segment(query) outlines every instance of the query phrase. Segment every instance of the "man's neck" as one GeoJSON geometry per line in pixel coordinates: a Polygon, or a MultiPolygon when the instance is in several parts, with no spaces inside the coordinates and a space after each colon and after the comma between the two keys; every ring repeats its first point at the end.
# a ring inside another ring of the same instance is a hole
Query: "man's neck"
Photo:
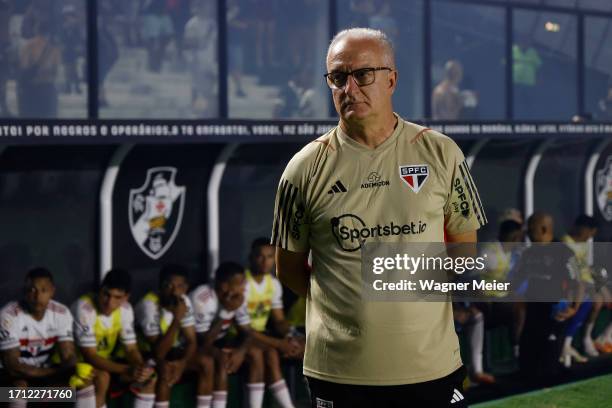
{"type": "Polygon", "coordinates": [[[32,310],[31,309],[28,304],[24,301],[23,303],[22,301],[22,306],[33,319],[37,321],[41,321],[43,319],[46,312],[46,308],[44,311],[40,312],[36,312],[32,310]]]}
{"type": "Polygon", "coordinates": [[[369,148],[373,149],[385,142],[393,133],[398,123],[398,118],[391,112],[390,116],[369,122],[363,123],[348,122],[340,119],[340,127],[346,134],[348,136],[357,142],[364,145],[369,148]]]}
{"type": "Polygon", "coordinates": [[[264,279],[265,277],[265,273],[256,273],[254,268],[252,268],[251,271],[251,275],[253,278],[257,283],[261,283],[264,279]]]}

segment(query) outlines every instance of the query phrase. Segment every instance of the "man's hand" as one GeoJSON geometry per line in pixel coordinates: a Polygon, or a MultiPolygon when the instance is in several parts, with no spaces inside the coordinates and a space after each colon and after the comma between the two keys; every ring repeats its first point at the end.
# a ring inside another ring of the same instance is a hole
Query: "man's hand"
{"type": "Polygon", "coordinates": [[[174,319],[178,321],[182,320],[185,316],[187,312],[187,306],[183,298],[181,297],[176,297],[176,303],[170,310],[173,314],[174,319]]]}
{"type": "Polygon", "coordinates": [[[297,341],[290,337],[285,337],[287,338],[282,339],[279,346],[279,350],[284,357],[295,357],[299,353],[300,347],[297,341]]]}
{"type": "Polygon", "coordinates": [[[170,361],[166,361],[162,363],[161,370],[161,380],[169,387],[173,386],[179,381],[182,376],[186,366],[186,361],[182,359],[180,360],[170,361]]]}
{"type": "Polygon", "coordinates": [[[133,367],[130,374],[134,382],[142,384],[148,381],[154,373],[156,371],[151,367],[145,364],[146,365],[141,365],[133,367]]]}
{"type": "Polygon", "coordinates": [[[562,311],[558,312],[555,316],[555,320],[560,321],[564,321],[572,317],[576,314],[577,310],[573,307],[568,307],[568,308],[562,311]]]}
{"type": "Polygon", "coordinates": [[[239,369],[243,362],[245,358],[246,352],[245,350],[237,349],[226,348],[222,350],[225,356],[224,363],[224,367],[228,374],[233,374],[239,369]]]}

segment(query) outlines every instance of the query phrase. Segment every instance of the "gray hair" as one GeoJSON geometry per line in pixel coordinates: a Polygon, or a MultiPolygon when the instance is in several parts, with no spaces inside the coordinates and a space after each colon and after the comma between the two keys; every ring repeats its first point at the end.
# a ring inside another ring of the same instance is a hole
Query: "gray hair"
{"type": "Polygon", "coordinates": [[[339,41],[345,37],[348,37],[362,39],[369,39],[378,42],[384,54],[385,61],[390,67],[395,68],[395,53],[393,45],[390,39],[383,31],[375,29],[358,27],[342,30],[336,34],[331,41],[327,51],[326,61],[327,60],[334,45],[339,41]]]}

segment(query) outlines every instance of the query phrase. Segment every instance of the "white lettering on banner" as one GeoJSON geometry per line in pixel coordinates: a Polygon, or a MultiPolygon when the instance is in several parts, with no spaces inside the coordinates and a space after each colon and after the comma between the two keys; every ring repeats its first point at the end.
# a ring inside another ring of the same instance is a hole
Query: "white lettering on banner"
{"type": "Polygon", "coordinates": [[[27,125],[26,128],[26,136],[44,137],[49,136],[49,129],[47,125],[27,125]]]}
{"type": "Polygon", "coordinates": [[[23,136],[23,134],[21,126],[17,126],[13,125],[9,126],[5,125],[4,126],[0,126],[0,137],[9,136],[14,137],[19,136],[23,136]]]}

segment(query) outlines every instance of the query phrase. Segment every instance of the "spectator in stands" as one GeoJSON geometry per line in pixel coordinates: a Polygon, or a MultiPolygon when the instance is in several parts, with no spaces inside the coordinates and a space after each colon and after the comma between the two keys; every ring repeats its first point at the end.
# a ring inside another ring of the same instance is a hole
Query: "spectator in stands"
{"type": "Polygon", "coordinates": [[[543,63],[538,52],[532,45],[532,41],[530,37],[524,34],[518,36],[518,41],[512,46],[513,66],[514,104],[516,117],[521,118],[530,118],[533,116],[532,111],[532,99],[534,98],[538,81],[538,73],[543,63]]]}
{"type": "MultiPolygon", "coordinates": [[[[326,3],[324,0],[280,0],[280,5],[283,10],[288,10],[283,13],[283,17],[279,22],[281,25],[278,29],[286,34],[284,43],[282,43],[279,51],[285,54],[276,56],[284,60],[287,67],[301,68],[297,70],[303,71],[305,66],[310,66],[310,74],[314,71],[312,68],[312,61],[316,60],[315,51],[318,47],[316,36],[312,36],[312,32],[317,30],[318,25],[321,20],[321,13],[325,11],[326,3]]],[[[283,71],[288,72],[286,67],[283,71]]]]}
{"type": "Polygon", "coordinates": [[[609,84],[607,91],[606,96],[599,101],[599,111],[600,109],[599,115],[600,119],[604,121],[612,121],[612,84],[609,84]]]}
{"type": "Polygon", "coordinates": [[[156,408],[168,407],[172,386],[179,382],[185,371],[193,371],[197,376],[197,408],[209,408],[212,400],[212,394],[214,374],[214,362],[210,356],[202,354],[196,354],[197,344],[193,311],[190,299],[186,295],[188,288],[188,271],[181,265],[166,265],[160,271],[158,291],[152,291],[146,294],[136,307],[136,315],[139,332],[143,338],[141,349],[145,352],[145,356],[154,359],[159,378],[156,388],[156,408]]]}
{"type": "MultiPolygon", "coordinates": [[[[0,385],[15,387],[68,386],[69,378],[73,375],[77,360],[72,335],[73,318],[68,308],[52,299],[55,293],[55,285],[51,272],[43,268],[34,268],[26,274],[23,299],[10,302],[0,310],[0,352],[2,364],[0,366],[0,385]]],[[[93,406],[94,392],[90,377],[77,393],[79,407],[93,406]]],[[[17,401],[8,405],[12,407],[26,407],[26,401],[17,401]]]]}
{"type": "Polygon", "coordinates": [[[106,274],[97,294],[87,294],[82,296],[71,306],[75,320],[74,328],[75,336],[83,361],[91,365],[97,372],[94,382],[97,408],[105,406],[106,396],[111,384],[111,378],[116,382],[131,386],[132,391],[136,394],[134,408],[153,408],[155,396],[154,392],[156,383],[155,370],[145,362],[137,346],[134,328],[134,316],[132,308],[128,301],[131,288],[131,278],[127,270],[113,269],[106,274]]]}
{"type": "Polygon", "coordinates": [[[212,117],[217,114],[216,95],[216,87],[218,75],[217,68],[217,25],[215,15],[213,11],[213,3],[209,0],[196,0],[193,4],[193,15],[186,24],[185,30],[184,47],[188,51],[187,56],[192,78],[192,92],[191,99],[193,111],[196,117],[212,117]]]}
{"type": "Polygon", "coordinates": [[[83,42],[83,30],[81,26],[76,12],[76,8],[72,5],[65,5],[62,10],[62,25],[60,34],[62,47],[62,55],[64,71],[64,77],[65,81],[64,88],[64,93],[72,93],[73,91],[78,94],[82,92],[80,86],[80,82],[77,64],[83,42]]]}
{"type": "Polygon", "coordinates": [[[168,13],[166,0],[143,0],[142,5],[143,15],[142,38],[148,51],[148,67],[151,72],[161,72],[165,51],[168,44],[173,37],[174,31],[171,18],[168,13]]]}
{"type": "Polygon", "coordinates": [[[282,89],[280,97],[275,108],[274,116],[278,118],[312,118],[316,115],[315,108],[315,91],[312,86],[312,82],[311,78],[312,70],[309,64],[301,67],[282,89]]]}
{"type": "Polygon", "coordinates": [[[282,408],[294,408],[293,404],[280,367],[280,356],[298,358],[303,355],[303,347],[293,339],[289,324],[285,318],[282,300],[283,291],[280,283],[272,274],[274,267],[275,248],[271,245],[269,238],[259,238],[253,241],[249,258],[250,268],[245,271],[246,281],[246,302],[253,332],[253,353],[257,353],[264,362],[264,369],[269,388],[277,401],[282,408]],[[269,325],[273,327],[273,331],[268,330],[269,325]]]}
{"type": "Polygon", "coordinates": [[[556,367],[560,352],[559,341],[564,334],[567,320],[574,316],[582,300],[582,287],[576,278],[577,268],[574,254],[567,246],[551,245],[554,235],[554,224],[551,215],[541,212],[535,212],[528,220],[528,235],[531,241],[536,244],[524,250],[512,280],[512,287],[517,289],[522,282],[527,281],[525,297],[528,301],[526,311],[526,318],[520,341],[520,366],[523,374],[535,381],[549,379],[556,371],[556,367]],[[549,299],[556,299],[551,303],[549,299]]]}
{"type": "MultiPolygon", "coordinates": [[[[111,18],[110,14],[110,10],[102,8],[100,14],[100,23],[98,26],[98,51],[99,55],[98,78],[98,99],[100,108],[107,107],[109,104],[106,94],[105,83],[109,73],[119,58],[119,49],[114,35],[110,32],[109,27],[111,18]]],[[[102,3],[100,7],[108,6],[108,3],[102,3]]]]}
{"type": "Polygon", "coordinates": [[[172,21],[173,33],[173,39],[175,47],[177,60],[179,64],[184,63],[183,49],[184,33],[186,23],[190,17],[190,6],[191,0],[166,0],[166,6],[167,12],[172,21]]]}
{"type": "Polygon", "coordinates": [[[277,59],[276,48],[278,40],[277,35],[277,29],[276,18],[279,7],[279,0],[250,0],[250,10],[255,16],[253,20],[255,31],[255,65],[262,75],[264,69],[269,69],[275,64],[277,59]]]}
{"type": "MultiPolygon", "coordinates": [[[[515,269],[521,255],[522,247],[518,244],[524,241],[523,225],[510,218],[500,223],[497,242],[488,243],[483,245],[482,254],[485,258],[485,270],[481,277],[485,280],[491,282],[495,280],[499,282],[511,281],[511,274],[515,269]]],[[[507,325],[511,327],[511,340],[515,356],[518,357],[519,341],[525,318],[525,304],[514,298],[512,304],[498,301],[486,303],[480,306],[484,312],[488,327],[495,327],[501,325],[507,325]]],[[[495,290],[497,291],[484,291],[487,296],[499,298],[504,298],[508,296],[508,292],[495,290]]]]}
{"type": "Polygon", "coordinates": [[[19,113],[20,117],[37,118],[56,118],[58,113],[58,96],[55,84],[61,60],[61,54],[59,48],[52,42],[50,20],[40,18],[35,28],[35,35],[25,43],[20,55],[18,86],[18,97],[19,113]]]}
{"type": "Polygon", "coordinates": [[[450,60],[445,65],[444,79],[435,87],[432,96],[432,116],[434,120],[456,120],[460,118],[463,107],[463,100],[459,89],[459,85],[463,77],[463,68],[461,62],[454,60],[450,60]]]}
{"type": "Polygon", "coordinates": [[[9,28],[12,11],[10,2],[7,0],[1,0],[0,3],[0,117],[6,117],[11,116],[7,103],[7,89],[6,85],[10,75],[10,65],[11,67],[10,55],[11,41],[9,28]]]}
{"type": "Polygon", "coordinates": [[[244,61],[244,47],[246,42],[247,30],[249,26],[245,18],[243,9],[237,0],[229,0],[227,4],[227,21],[229,37],[228,44],[229,68],[229,75],[233,83],[236,96],[241,97],[246,96],[242,81],[242,77],[244,61]]]}
{"type": "Polygon", "coordinates": [[[263,372],[263,362],[258,354],[251,352],[252,332],[245,301],[245,274],[242,266],[232,262],[225,262],[218,267],[215,274],[214,286],[200,284],[190,295],[191,301],[194,308],[195,326],[200,347],[200,352],[213,357],[215,362],[215,375],[212,407],[217,408],[225,408],[226,404],[228,384],[227,375],[236,373],[246,359],[249,364],[248,380],[249,400],[251,408],[260,408],[264,393],[263,372]],[[238,330],[238,336],[234,337],[229,336],[228,331],[234,325],[238,330]]]}

